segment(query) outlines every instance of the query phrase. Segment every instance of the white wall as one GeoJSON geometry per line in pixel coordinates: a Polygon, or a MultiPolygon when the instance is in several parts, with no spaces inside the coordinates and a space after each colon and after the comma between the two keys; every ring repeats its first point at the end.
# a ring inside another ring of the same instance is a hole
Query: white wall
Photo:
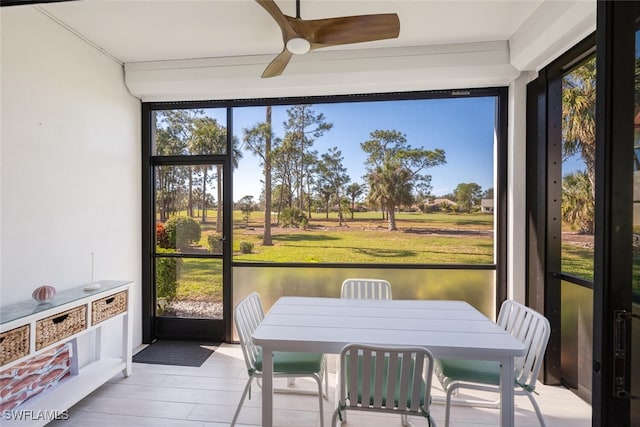
{"type": "MultiPolygon", "coordinates": [[[[32,291],[41,284],[51,284],[60,290],[88,283],[91,277],[91,252],[95,253],[95,279],[125,279],[134,281],[132,296],[133,307],[140,307],[141,188],[140,101],[128,93],[123,81],[123,67],[54,22],[31,6],[3,7],[0,12],[2,49],[1,53],[0,232],[0,301],[2,305],[30,298],[32,291]]],[[[134,310],[134,345],[141,342],[141,310],[134,310]]]]}

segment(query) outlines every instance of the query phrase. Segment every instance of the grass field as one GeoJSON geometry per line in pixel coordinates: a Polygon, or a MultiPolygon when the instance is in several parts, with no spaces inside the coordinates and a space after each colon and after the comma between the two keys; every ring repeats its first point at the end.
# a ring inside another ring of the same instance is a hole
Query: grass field
{"type": "Polygon", "coordinates": [[[401,213],[397,215],[398,231],[387,231],[387,222],[381,218],[381,213],[357,213],[354,219],[347,218],[346,225],[339,226],[335,212],[326,218],[324,214],[316,214],[310,219],[307,229],[272,227],[273,246],[262,246],[262,221],[254,211],[247,224],[240,216],[234,220],[234,261],[337,263],[347,263],[470,264],[493,264],[493,216],[480,214],[427,214],[401,213]],[[240,241],[254,242],[254,251],[250,254],[239,254],[240,241]]]}
{"type": "MultiPolygon", "coordinates": [[[[356,213],[352,220],[348,215],[345,224],[338,226],[337,214],[314,213],[309,221],[307,229],[272,227],[273,246],[262,246],[263,212],[252,212],[247,222],[240,211],[234,211],[233,243],[234,261],[251,262],[351,263],[374,264],[493,264],[494,250],[493,225],[494,217],[488,214],[397,213],[397,231],[387,231],[387,222],[379,212],[356,213]],[[250,242],[254,244],[252,253],[244,254],[239,251],[241,242],[250,242]]],[[[184,259],[180,273],[178,299],[218,299],[221,295],[221,261],[209,259],[184,259]]],[[[593,280],[593,249],[563,241],[562,256],[562,271],[587,280],[593,280]]],[[[208,222],[202,226],[202,237],[199,243],[200,250],[207,250],[207,235],[215,232],[215,212],[208,212],[208,222]]]]}
{"type": "Polygon", "coordinates": [[[179,273],[179,285],[177,289],[177,299],[182,300],[203,300],[222,301],[222,261],[219,259],[207,259],[195,258],[193,259],[183,259],[179,273]]]}
{"type": "MultiPolygon", "coordinates": [[[[333,211],[327,219],[325,213],[313,213],[307,229],[272,227],[273,246],[262,246],[263,212],[252,212],[247,222],[240,211],[234,211],[233,220],[234,261],[251,262],[363,263],[442,264],[493,264],[493,215],[476,213],[471,214],[457,213],[397,213],[398,231],[387,231],[387,222],[379,212],[356,213],[353,219],[347,216],[345,225],[338,226],[337,214],[333,211]],[[239,248],[242,241],[254,243],[254,250],[249,254],[240,253],[239,248]]],[[[562,258],[562,271],[589,280],[593,279],[593,249],[563,241],[562,258]]],[[[211,210],[208,214],[209,222],[202,226],[202,236],[199,246],[205,250],[207,246],[207,236],[215,231],[215,212],[211,210]]],[[[271,220],[277,221],[274,213],[271,220]]]]}

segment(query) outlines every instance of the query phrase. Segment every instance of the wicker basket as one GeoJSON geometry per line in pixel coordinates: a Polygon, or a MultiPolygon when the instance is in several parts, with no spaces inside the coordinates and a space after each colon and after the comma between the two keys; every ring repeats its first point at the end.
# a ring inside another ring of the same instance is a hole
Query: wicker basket
{"type": "Polygon", "coordinates": [[[36,322],[36,350],[39,350],[53,343],[60,341],[81,331],[87,328],[87,323],[86,315],[87,309],[86,305],[80,306],[41,320],[36,322]]]}
{"type": "Polygon", "coordinates": [[[29,347],[30,325],[26,325],[1,333],[0,334],[0,366],[18,359],[29,354],[29,347]]]}
{"type": "Polygon", "coordinates": [[[127,298],[128,296],[127,291],[123,291],[116,294],[97,300],[92,303],[92,325],[94,325],[110,318],[116,315],[127,311],[127,298]]]}

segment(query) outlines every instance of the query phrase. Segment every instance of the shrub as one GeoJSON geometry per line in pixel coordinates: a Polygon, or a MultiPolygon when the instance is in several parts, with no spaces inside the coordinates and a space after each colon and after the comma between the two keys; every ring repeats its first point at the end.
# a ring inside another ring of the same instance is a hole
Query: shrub
{"type": "Polygon", "coordinates": [[[254,248],[254,242],[242,241],[240,243],[240,252],[243,254],[251,254],[254,248]]]}
{"type": "Polygon", "coordinates": [[[156,243],[158,247],[163,248],[171,248],[170,244],[168,234],[164,225],[161,221],[156,224],[156,243]]]}
{"type": "Polygon", "coordinates": [[[304,212],[303,212],[298,208],[293,207],[291,208],[285,208],[282,212],[280,219],[283,227],[292,227],[307,228],[308,220],[304,212]]]}
{"type": "Polygon", "coordinates": [[[223,250],[222,234],[220,233],[212,233],[207,236],[207,237],[209,252],[212,253],[217,254],[221,254],[223,250]]]}
{"type": "Polygon", "coordinates": [[[201,237],[201,228],[197,221],[190,217],[184,216],[172,216],[165,224],[165,228],[168,238],[169,243],[171,248],[184,248],[191,244],[199,241],[201,237]]]}
{"type": "MultiPolygon", "coordinates": [[[[164,298],[167,301],[171,301],[176,298],[178,283],[177,278],[183,259],[170,257],[161,257],[156,259],[156,299],[164,298]]],[[[175,253],[175,251],[170,249],[158,249],[156,253],[160,254],[175,253]]]]}

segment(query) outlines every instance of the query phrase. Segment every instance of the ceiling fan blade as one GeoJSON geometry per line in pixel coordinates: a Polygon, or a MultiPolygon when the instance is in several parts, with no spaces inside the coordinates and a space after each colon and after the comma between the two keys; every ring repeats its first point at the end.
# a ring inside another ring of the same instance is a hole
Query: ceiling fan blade
{"type": "Polygon", "coordinates": [[[294,27],[292,27],[291,19],[282,13],[280,9],[273,0],[256,0],[274,19],[281,29],[283,35],[283,39],[286,41],[292,38],[298,37],[298,34],[294,27]]]}
{"type": "Polygon", "coordinates": [[[285,48],[266,68],[263,73],[261,77],[263,78],[274,77],[281,75],[289,62],[293,54],[285,48]]]}
{"type": "Polygon", "coordinates": [[[307,39],[312,45],[312,49],[323,47],[364,42],[395,38],[399,36],[400,26],[399,18],[397,14],[392,13],[388,14],[363,15],[311,20],[304,20],[300,19],[297,26],[303,37],[307,39]]]}

